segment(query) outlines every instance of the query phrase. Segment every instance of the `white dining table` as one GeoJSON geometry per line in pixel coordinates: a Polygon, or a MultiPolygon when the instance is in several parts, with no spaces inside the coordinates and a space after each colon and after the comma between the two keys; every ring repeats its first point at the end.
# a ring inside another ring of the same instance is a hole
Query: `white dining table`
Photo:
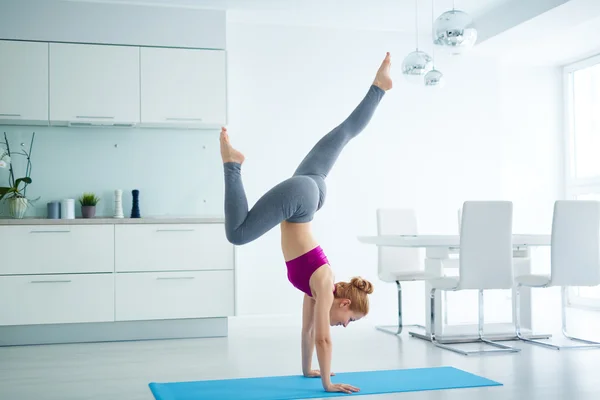
{"type": "MultiPolygon", "coordinates": [[[[460,234],[418,234],[416,235],[388,235],[358,236],[358,240],[362,243],[378,246],[386,246],[412,248],[422,248],[426,250],[426,255],[424,265],[425,272],[435,275],[443,275],[446,268],[458,268],[458,262],[449,262],[453,254],[460,254],[460,234]]],[[[513,256],[514,274],[519,275],[531,273],[531,248],[551,246],[551,234],[513,234],[513,256]]],[[[477,331],[476,325],[444,326],[442,315],[442,302],[440,298],[435,300],[437,305],[436,315],[441,316],[436,319],[436,332],[441,332],[442,342],[444,337],[450,341],[460,341],[462,337],[467,341],[476,335],[477,331]]],[[[532,324],[531,295],[531,288],[521,288],[521,321],[524,332],[533,338],[550,338],[551,334],[532,334],[531,329],[532,324]]],[[[515,285],[513,289],[512,304],[512,323],[493,326],[486,325],[486,331],[490,331],[489,337],[494,340],[510,340],[514,338],[514,324],[516,317],[515,285]]],[[[430,331],[430,307],[429,294],[432,287],[425,281],[425,292],[423,300],[425,304],[425,332],[408,332],[413,336],[417,336],[423,339],[427,339],[430,331]]],[[[438,297],[442,294],[438,292],[438,297]]]]}

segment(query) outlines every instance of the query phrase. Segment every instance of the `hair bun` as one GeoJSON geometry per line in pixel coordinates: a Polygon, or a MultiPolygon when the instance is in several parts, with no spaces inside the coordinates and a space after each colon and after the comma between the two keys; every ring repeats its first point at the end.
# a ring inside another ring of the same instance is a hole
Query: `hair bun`
{"type": "Polygon", "coordinates": [[[353,278],[352,278],[350,283],[354,286],[360,290],[365,292],[369,294],[373,293],[373,286],[370,282],[359,277],[355,277],[353,278]]]}

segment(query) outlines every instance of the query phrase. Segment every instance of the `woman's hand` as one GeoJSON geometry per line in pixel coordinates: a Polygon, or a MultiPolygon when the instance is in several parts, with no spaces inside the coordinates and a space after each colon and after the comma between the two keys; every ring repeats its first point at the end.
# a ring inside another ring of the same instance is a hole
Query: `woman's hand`
{"type": "Polygon", "coordinates": [[[353,386],[348,384],[331,384],[324,388],[328,392],[342,392],[350,394],[350,393],[359,391],[359,388],[353,386]]]}
{"type": "MultiPolygon", "coordinates": [[[[320,377],[321,375],[320,370],[311,370],[303,375],[306,377],[312,378],[316,377],[320,377]]],[[[332,372],[331,371],[330,376],[334,376],[336,374],[332,372]]]]}

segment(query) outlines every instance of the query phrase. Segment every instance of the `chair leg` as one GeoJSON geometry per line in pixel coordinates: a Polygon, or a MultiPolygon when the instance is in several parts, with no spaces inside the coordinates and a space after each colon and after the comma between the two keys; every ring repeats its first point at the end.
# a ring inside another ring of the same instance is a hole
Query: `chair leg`
{"type": "Polygon", "coordinates": [[[562,332],[565,337],[573,341],[577,341],[588,344],[587,345],[577,346],[562,346],[568,348],[600,348],[600,342],[593,341],[585,339],[575,337],[570,335],[567,330],[566,315],[567,301],[568,291],[568,287],[561,287],[562,301],[562,332]]]}
{"type": "Polygon", "coordinates": [[[402,332],[404,327],[416,327],[420,328],[425,329],[425,327],[421,325],[415,324],[407,325],[403,325],[402,310],[402,287],[400,281],[396,281],[398,294],[398,325],[388,326],[376,326],[376,329],[386,333],[388,333],[396,335],[400,335],[402,332]]]}
{"type": "Polygon", "coordinates": [[[466,342],[462,341],[459,343],[483,343],[495,347],[495,349],[485,350],[480,350],[468,351],[449,346],[452,342],[447,344],[438,342],[435,336],[435,297],[436,289],[432,289],[430,298],[431,304],[431,328],[430,341],[436,346],[465,356],[477,354],[504,353],[510,353],[519,352],[521,349],[516,348],[494,342],[484,338],[483,332],[484,324],[483,290],[479,290],[479,303],[478,332],[478,338],[472,341],[466,342]]]}
{"type": "Polygon", "coordinates": [[[562,332],[565,337],[573,341],[586,343],[582,345],[569,345],[561,346],[550,343],[532,339],[524,338],[520,331],[520,316],[519,312],[520,298],[520,285],[518,285],[516,293],[517,299],[517,316],[516,320],[517,338],[526,342],[555,350],[570,349],[600,348],[600,342],[597,342],[570,336],[567,331],[566,315],[567,299],[567,291],[568,287],[561,287],[561,314],[562,332]]]}

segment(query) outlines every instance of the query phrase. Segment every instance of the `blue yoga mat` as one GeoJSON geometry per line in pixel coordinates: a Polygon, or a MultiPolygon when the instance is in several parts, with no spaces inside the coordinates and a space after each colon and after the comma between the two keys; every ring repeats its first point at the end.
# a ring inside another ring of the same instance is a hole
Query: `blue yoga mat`
{"type": "Polygon", "coordinates": [[[321,398],[432,390],[467,388],[490,386],[499,386],[503,384],[451,367],[427,368],[338,373],[332,377],[332,383],[346,383],[358,387],[361,391],[350,394],[325,392],[322,387],[320,378],[306,378],[302,376],[280,376],[256,378],[241,378],[235,379],[164,383],[150,383],[149,386],[156,400],[283,400],[321,398]]]}

